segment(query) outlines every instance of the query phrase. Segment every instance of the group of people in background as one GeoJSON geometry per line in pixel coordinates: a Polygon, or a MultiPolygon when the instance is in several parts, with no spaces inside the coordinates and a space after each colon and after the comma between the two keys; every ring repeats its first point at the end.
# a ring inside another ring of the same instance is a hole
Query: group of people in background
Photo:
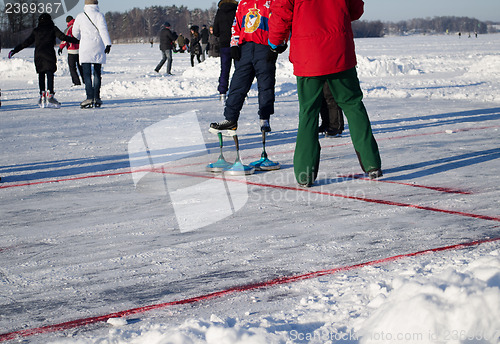
{"type": "Polygon", "coordinates": [[[68,60],[71,75],[74,85],[81,85],[77,70],[77,68],[85,84],[86,98],[81,104],[81,108],[100,107],[102,103],[100,93],[102,64],[106,64],[106,56],[110,51],[112,43],[108,31],[104,15],[99,11],[98,0],[85,0],[84,11],[74,19],[68,15],[66,20],[68,25],[66,34],[56,27],[49,13],[42,13],[38,20],[38,25],[27,39],[9,52],[9,58],[20,51],[34,44],[35,45],[34,60],[39,79],[39,88],[40,92],[39,105],[58,108],[61,104],[55,99],[54,74],[57,69],[57,60],[54,48],[57,38],[64,42],[59,47],[58,53],[61,54],[63,49],[67,47],[69,52],[68,60]]]}
{"type": "MultiPolygon", "coordinates": [[[[172,63],[172,53],[181,53],[188,52],[191,56],[191,67],[195,65],[195,57],[198,63],[205,61],[207,55],[210,57],[219,57],[219,52],[220,48],[219,44],[219,40],[217,36],[215,36],[212,25],[209,29],[204,24],[200,32],[198,25],[190,25],[190,35],[188,39],[182,35],[171,31],[171,25],[167,20],[163,25],[159,35],[160,47],[163,57],[155,69],[155,71],[159,73],[164,64],[167,63],[167,75],[172,75],[171,71],[172,63]]],[[[153,46],[154,41],[151,39],[151,46],[153,46]]]]}

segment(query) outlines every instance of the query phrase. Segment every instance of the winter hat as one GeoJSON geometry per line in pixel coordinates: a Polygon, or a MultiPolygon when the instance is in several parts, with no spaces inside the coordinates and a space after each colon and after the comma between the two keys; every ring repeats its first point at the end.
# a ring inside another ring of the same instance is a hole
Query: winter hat
{"type": "Polygon", "coordinates": [[[98,4],[98,0],[85,0],[85,5],[96,5],[98,4]]]}
{"type": "Polygon", "coordinates": [[[168,27],[166,28],[170,27],[170,24],[167,20],[164,24],[164,27],[168,27]]]}
{"type": "Polygon", "coordinates": [[[74,19],[73,17],[69,15],[69,16],[66,17],[66,23],[68,23],[74,19]]]}
{"type": "Polygon", "coordinates": [[[38,21],[40,26],[51,25],[53,25],[53,21],[49,13],[44,13],[39,16],[38,21]]]}

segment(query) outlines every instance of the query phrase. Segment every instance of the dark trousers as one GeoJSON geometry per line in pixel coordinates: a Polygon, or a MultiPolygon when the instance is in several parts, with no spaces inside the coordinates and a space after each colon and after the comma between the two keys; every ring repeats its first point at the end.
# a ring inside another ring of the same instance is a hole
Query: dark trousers
{"type": "Polygon", "coordinates": [[[167,63],[167,73],[170,74],[171,74],[172,61],[172,50],[162,50],[162,59],[159,63],[155,69],[155,71],[159,72],[166,61],[167,63]]]}
{"type": "Polygon", "coordinates": [[[68,54],[68,64],[72,81],[74,85],[81,85],[79,74],[83,76],[83,72],[82,67],[79,62],[79,55],[77,54],[68,54]]]}
{"type": "Polygon", "coordinates": [[[257,78],[259,109],[258,115],[260,119],[269,119],[270,115],[274,113],[275,94],[274,90],[275,84],[275,73],[276,71],[275,60],[269,61],[267,58],[270,46],[258,44],[251,42],[247,42],[241,46],[241,59],[235,62],[235,69],[230,86],[229,93],[224,111],[224,115],[227,120],[233,121],[237,121],[244,103],[246,96],[252,85],[254,78],[257,78]]]}
{"type": "Polygon", "coordinates": [[[201,53],[194,53],[196,54],[191,54],[191,66],[194,67],[194,59],[196,55],[197,58],[198,63],[199,63],[203,62],[201,60],[201,53]]]}
{"type": "Polygon", "coordinates": [[[329,87],[328,83],[325,82],[323,89],[323,96],[324,98],[321,107],[320,115],[322,120],[321,127],[326,131],[335,131],[338,133],[342,133],[344,129],[344,122],[343,113],[341,109],[336,102],[333,96],[329,87]]]}
{"type": "Polygon", "coordinates": [[[82,63],[83,75],[83,80],[84,78],[87,99],[95,100],[100,99],[101,78],[101,74],[102,64],[82,63]],[[92,79],[92,74],[94,75],[92,79]],[[92,72],[93,68],[93,74],[92,72]]]}
{"type": "Polygon", "coordinates": [[[54,73],[50,72],[43,72],[45,73],[40,73],[38,74],[39,80],[39,86],[40,94],[46,90],[47,90],[51,93],[49,94],[54,94],[54,73]],[[47,79],[47,85],[46,82],[45,82],[47,79]]]}
{"type": "Polygon", "coordinates": [[[320,111],[324,84],[327,83],[337,103],[343,111],[348,121],[350,134],[354,148],[358,156],[363,171],[367,172],[382,167],[377,143],[372,133],[371,126],[366,109],[362,101],[363,95],[357,75],[356,68],[329,75],[313,77],[297,77],[297,84],[299,103],[299,122],[296,145],[294,156],[294,173],[299,184],[313,183],[317,177],[320,159],[320,152],[321,148],[318,139],[318,115],[320,111]]]}
{"type": "Polygon", "coordinates": [[[224,47],[220,49],[220,56],[221,68],[218,87],[218,92],[221,94],[226,94],[228,90],[229,86],[229,79],[231,68],[232,59],[231,58],[230,47],[224,47]]]}

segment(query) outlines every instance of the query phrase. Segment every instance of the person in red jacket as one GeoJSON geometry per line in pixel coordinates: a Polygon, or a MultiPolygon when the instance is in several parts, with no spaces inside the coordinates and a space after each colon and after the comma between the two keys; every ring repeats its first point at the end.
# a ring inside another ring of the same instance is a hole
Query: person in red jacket
{"type": "Polygon", "coordinates": [[[217,130],[236,130],[239,116],[247,95],[255,78],[257,79],[258,91],[260,127],[263,132],[271,132],[269,121],[270,117],[274,112],[275,93],[274,91],[277,54],[271,51],[268,44],[268,24],[270,13],[270,7],[274,0],[241,0],[237,9],[232,29],[232,35],[230,44],[231,56],[235,61],[235,70],[230,84],[229,93],[225,106],[224,113],[225,120],[218,123],[211,123],[210,128],[217,130]]]}
{"type": "Polygon", "coordinates": [[[321,107],[323,86],[327,82],[337,103],[343,111],[348,121],[351,138],[362,169],[372,179],[382,176],[381,161],[377,143],[373,135],[367,112],[362,101],[363,96],[356,70],[356,55],[351,22],[360,18],[364,10],[364,2],[360,0],[322,0],[310,1],[288,0],[275,0],[271,7],[272,14],[269,23],[269,45],[276,49],[290,38],[290,60],[294,67],[294,72],[296,76],[300,109],[296,147],[294,155],[294,171],[297,182],[303,186],[311,186],[317,177],[320,158],[320,145],[318,139],[318,116],[321,107]]]}
{"type": "MultiPolygon", "coordinates": [[[[58,51],[58,55],[61,55],[64,48],[67,47],[68,51],[68,64],[73,84],[77,86],[81,85],[80,79],[78,71],[83,80],[83,72],[81,64],[79,62],[79,44],[76,44],[64,41],[60,45],[58,51]]],[[[72,16],[68,16],[66,19],[67,24],[66,35],[73,37],[72,32],[73,25],[75,20],[72,16]]]]}

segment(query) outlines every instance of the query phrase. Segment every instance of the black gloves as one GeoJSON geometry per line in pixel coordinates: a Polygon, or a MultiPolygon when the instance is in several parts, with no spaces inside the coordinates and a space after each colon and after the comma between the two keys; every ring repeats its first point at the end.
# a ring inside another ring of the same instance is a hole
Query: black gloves
{"type": "Polygon", "coordinates": [[[109,54],[110,53],[111,45],[107,45],[105,49],[105,54],[109,54]]]}
{"type": "Polygon", "coordinates": [[[284,52],[287,48],[287,43],[280,45],[275,48],[269,46],[269,51],[267,57],[267,61],[270,62],[274,62],[277,60],[278,54],[280,54],[284,52]]]}
{"type": "Polygon", "coordinates": [[[60,48],[58,50],[58,55],[60,56],[62,54],[63,50],[64,49],[60,48]]]}
{"type": "Polygon", "coordinates": [[[241,57],[241,52],[239,46],[232,46],[230,49],[231,58],[235,60],[235,61],[239,61],[241,57]]]}

